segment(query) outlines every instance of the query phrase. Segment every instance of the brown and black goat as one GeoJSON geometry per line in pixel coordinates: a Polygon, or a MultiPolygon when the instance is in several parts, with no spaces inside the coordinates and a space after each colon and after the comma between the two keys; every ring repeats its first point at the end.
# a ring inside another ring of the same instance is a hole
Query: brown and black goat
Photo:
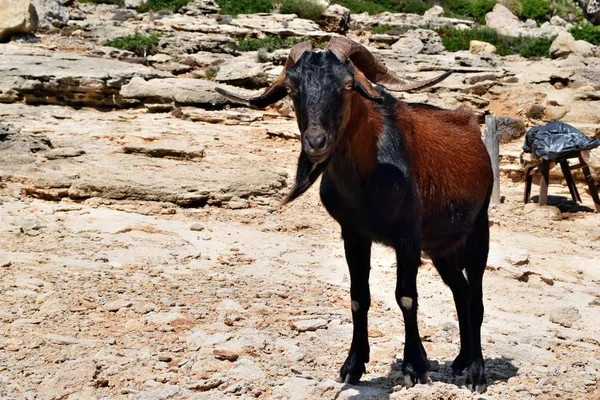
{"type": "Polygon", "coordinates": [[[362,45],[345,38],[333,38],[324,51],[313,51],[310,42],[298,44],[292,49],[282,74],[262,95],[249,99],[218,89],[219,93],[235,101],[263,108],[289,95],[293,101],[302,142],[295,184],[285,202],[291,201],[302,194],[322,175],[320,190],[321,200],[328,212],[340,224],[351,281],[350,292],[353,323],[353,335],[349,354],[341,369],[341,380],[356,384],[365,372],[365,363],[369,361],[367,318],[370,302],[369,278],[371,244],[375,241],[394,247],[397,259],[396,297],[405,321],[405,345],[402,369],[407,385],[427,382],[430,365],[418,331],[416,278],[422,251],[429,255],[443,280],[452,289],[459,321],[461,345],[460,353],[451,366],[458,374],[468,367],[467,382],[474,390],[485,391],[486,379],[480,332],[483,318],[482,283],[489,247],[488,208],[493,179],[490,159],[482,142],[476,116],[464,106],[454,110],[444,110],[427,104],[410,104],[398,100],[374,84],[396,91],[414,90],[432,85],[446,78],[449,72],[427,81],[412,81],[398,77],[380,62],[362,45]]]}

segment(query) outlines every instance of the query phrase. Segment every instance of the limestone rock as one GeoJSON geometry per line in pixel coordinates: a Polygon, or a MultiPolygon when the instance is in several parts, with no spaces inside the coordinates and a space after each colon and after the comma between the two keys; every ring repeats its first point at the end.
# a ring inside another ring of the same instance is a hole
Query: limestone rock
{"type": "Polygon", "coordinates": [[[159,42],[158,47],[160,52],[170,55],[192,54],[201,51],[207,51],[215,53],[237,54],[237,42],[229,36],[219,35],[194,34],[186,32],[172,32],[163,36],[159,42]]]}
{"type": "Polygon", "coordinates": [[[181,8],[179,12],[186,15],[195,16],[205,15],[216,14],[220,11],[219,5],[213,0],[196,0],[192,2],[181,8]]]}
{"type": "Polygon", "coordinates": [[[583,40],[575,40],[571,33],[567,32],[560,32],[550,47],[549,53],[552,58],[566,58],[570,55],[573,54],[584,58],[596,56],[600,55],[600,50],[595,46],[583,40]]]}
{"type": "Polygon", "coordinates": [[[581,316],[578,310],[574,307],[563,307],[555,310],[551,313],[549,317],[551,322],[555,323],[567,328],[571,328],[575,323],[581,319],[581,316]]]}
{"type": "Polygon", "coordinates": [[[326,32],[333,32],[343,34],[348,31],[350,23],[350,11],[349,9],[338,4],[333,4],[326,8],[318,22],[319,26],[326,32]]]}
{"type": "Polygon", "coordinates": [[[229,63],[223,64],[220,68],[215,78],[219,82],[230,84],[236,86],[241,86],[251,88],[257,88],[267,86],[269,82],[269,78],[266,72],[266,68],[265,64],[256,63],[256,62],[248,60],[244,60],[242,61],[236,61],[229,63]]]}
{"type": "Polygon", "coordinates": [[[600,0],[577,0],[577,2],[583,10],[586,17],[590,22],[597,25],[600,24],[600,0]]]}
{"type": "Polygon", "coordinates": [[[0,42],[5,41],[12,33],[28,33],[33,32],[36,28],[38,23],[38,19],[35,7],[30,0],[12,0],[8,1],[0,1],[0,42]]]}
{"type": "Polygon", "coordinates": [[[94,379],[99,368],[93,360],[85,359],[80,360],[72,360],[62,363],[52,377],[42,381],[39,388],[40,390],[41,399],[47,400],[59,398],[64,398],[85,388],[93,386],[95,383],[94,379]]]}
{"type": "Polygon", "coordinates": [[[327,327],[327,320],[320,318],[315,319],[295,321],[292,324],[294,329],[300,332],[313,331],[327,327]]]}
{"type": "Polygon", "coordinates": [[[419,39],[414,37],[402,37],[395,43],[391,46],[392,50],[410,54],[411,55],[415,55],[423,52],[424,46],[423,42],[419,39]]]}
{"type": "Polygon", "coordinates": [[[0,102],[16,102],[21,101],[32,104],[49,104],[121,107],[137,102],[124,99],[120,93],[121,86],[135,76],[146,79],[169,76],[173,75],[144,66],[109,59],[86,57],[64,53],[40,52],[8,46],[0,49],[0,102]]]}
{"type": "Polygon", "coordinates": [[[489,43],[481,41],[475,40],[471,40],[469,48],[469,52],[472,54],[483,55],[487,55],[491,54],[496,53],[497,49],[495,46],[489,43]]]}
{"type": "Polygon", "coordinates": [[[412,39],[417,39],[422,42],[423,46],[421,53],[426,54],[438,54],[444,51],[444,47],[442,43],[441,39],[438,33],[432,30],[426,29],[415,29],[407,32],[404,37],[412,39]]]}
{"type": "Polygon", "coordinates": [[[499,34],[510,36],[518,36],[519,32],[523,32],[522,25],[517,16],[516,16],[506,7],[501,4],[496,4],[491,12],[487,13],[485,18],[487,26],[498,31],[499,34]]]}
{"type": "MultiPolygon", "coordinates": [[[[145,80],[142,78],[134,78],[128,84],[124,85],[121,91],[121,95],[124,99],[128,99],[153,103],[169,103],[174,102],[180,105],[213,106],[223,106],[227,104],[233,104],[228,100],[214,91],[215,83],[203,80],[187,78],[174,78],[145,80]]],[[[241,92],[238,88],[231,87],[226,89],[241,92]]]]}
{"type": "Polygon", "coordinates": [[[431,8],[426,11],[425,11],[424,15],[425,17],[434,18],[439,18],[444,16],[444,10],[441,6],[437,5],[436,5],[431,8]]]}
{"type": "Polygon", "coordinates": [[[36,10],[39,21],[39,28],[47,29],[53,27],[62,27],[66,25],[69,19],[69,13],[68,9],[65,5],[63,0],[31,0],[36,10]]]}

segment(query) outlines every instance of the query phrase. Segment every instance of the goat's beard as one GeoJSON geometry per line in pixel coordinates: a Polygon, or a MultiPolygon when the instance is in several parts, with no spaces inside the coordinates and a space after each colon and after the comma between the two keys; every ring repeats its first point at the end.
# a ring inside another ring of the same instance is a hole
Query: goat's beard
{"type": "Polygon", "coordinates": [[[311,187],[328,165],[328,159],[318,164],[313,163],[302,150],[298,160],[298,161],[295,181],[291,191],[283,200],[282,205],[288,204],[300,196],[311,187]]]}

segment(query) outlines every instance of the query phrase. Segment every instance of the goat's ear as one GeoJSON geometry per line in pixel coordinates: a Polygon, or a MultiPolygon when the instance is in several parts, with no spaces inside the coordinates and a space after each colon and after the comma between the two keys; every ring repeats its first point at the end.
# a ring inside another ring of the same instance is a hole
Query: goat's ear
{"type": "Polygon", "coordinates": [[[228,91],[221,88],[215,88],[215,91],[225,97],[234,102],[256,107],[262,109],[284,98],[288,94],[283,84],[275,84],[270,87],[262,94],[259,96],[251,98],[246,98],[228,91]]]}
{"type": "Polygon", "coordinates": [[[375,102],[380,103],[384,101],[383,97],[376,91],[370,82],[360,70],[355,69],[354,74],[354,87],[357,92],[364,97],[375,102]]]}

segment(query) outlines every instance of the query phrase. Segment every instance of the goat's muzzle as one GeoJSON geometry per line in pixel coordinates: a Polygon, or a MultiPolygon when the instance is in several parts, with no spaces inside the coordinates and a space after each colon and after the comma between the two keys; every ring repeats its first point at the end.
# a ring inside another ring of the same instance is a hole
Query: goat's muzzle
{"type": "Polygon", "coordinates": [[[302,135],[302,144],[303,150],[312,162],[318,164],[326,160],[330,150],[330,144],[329,135],[321,128],[310,127],[302,135]]]}

